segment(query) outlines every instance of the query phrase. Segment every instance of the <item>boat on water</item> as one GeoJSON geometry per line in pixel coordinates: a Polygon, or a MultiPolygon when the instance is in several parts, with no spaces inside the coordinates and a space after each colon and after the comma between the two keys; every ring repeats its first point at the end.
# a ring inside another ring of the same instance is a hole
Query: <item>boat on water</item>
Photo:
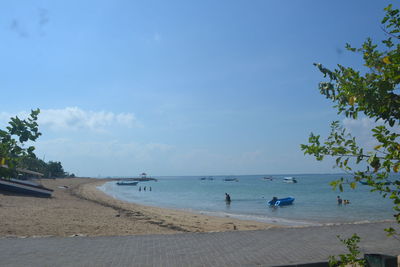
{"type": "Polygon", "coordinates": [[[270,176],[263,177],[263,181],[264,180],[272,181],[273,179],[273,177],[271,176],[270,176]]]}
{"type": "Polygon", "coordinates": [[[119,185],[124,186],[135,186],[140,182],[136,181],[119,181],[115,184],[119,185]]]}
{"type": "Polygon", "coordinates": [[[234,181],[238,182],[239,180],[236,178],[226,178],[222,180],[225,181],[234,181]]]}
{"type": "Polygon", "coordinates": [[[2,190],[21,194],[25,194],[34,196],[43,197],[51,197],[53,190],[45,187],[37,183],[32,181],[16,179],[12,178],[8,179],[0,178],[0,190],[2,190]]]}
{"type": "Polygon", "coordinates": [[[268,201],[268,205],[271,206],[276,206],[274,207],[280,206],[284,206],[293,204],[293,203],[295,199],[294,197],[288,197],[279,199],[275,197],[272,200],[268,201]]]}
{"type": "Polygon", "coordinates": [[[292,177],[284,177],[284,180],[282,180],[286,183],[297,183],[297,182],[296,178],[292,177]]]}

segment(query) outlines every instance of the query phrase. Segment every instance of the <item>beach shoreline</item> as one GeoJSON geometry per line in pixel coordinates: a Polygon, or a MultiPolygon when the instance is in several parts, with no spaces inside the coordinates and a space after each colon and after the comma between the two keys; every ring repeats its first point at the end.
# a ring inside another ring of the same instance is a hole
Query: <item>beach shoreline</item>
{"type": "Polygon", "coordinates": [[[190,232],[210,232],[256,230],[267,229],[280,226],[261,222],[241,220],[229,217],[217,217],[177,210],[146,206],[122,201],[114,198],[99,190],[98,186],[114,179],[74,178],[64,178],[60,179],[42,179],[41,182],[44,186],[54,190],[52,198],[39,198],[27,196],[10,194],[6,192],[0,192],[0,237],[19,237],[52,236],[64,237],[71,236],[113,236],[155,234],[172,234],[190,232]]]}

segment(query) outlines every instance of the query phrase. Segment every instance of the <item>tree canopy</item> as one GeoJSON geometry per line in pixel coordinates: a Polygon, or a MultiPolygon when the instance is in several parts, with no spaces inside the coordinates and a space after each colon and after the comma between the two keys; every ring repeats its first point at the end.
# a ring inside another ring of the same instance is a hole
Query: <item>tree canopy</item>
{"type": "MultiPolygon", "coordinates": [[[[352,188],[356,188],[356,182],[363,182],[369,185],[372,191],[379,191],[383,197],[390,197],[393,201],[396,221],[400,224],[400,178],[390,178],[391,174],[400,172],[400,135],[398,130],[400,125],[400,97],[399,93],[400,73],[400,12],[391,5],[384,9],[386,13],[381,22],[381,27],[387,37],[376,44],[371,38],[367,38],[359,49],[346,44],[346,49],[351,52],[360,54],[367,70],[363,71],[339,65],[333,71],[320,64],[314,64],[322,73],[327,80],[319,84],[320,93],[334,102],[339,114],[344,114],[347,118],[357,119],[362,114],[383,124],[372,129],[372,135],[376,142],[376,146],[372,148],[361,147],[353,136],[337,121],[332,123],[330,135],[324,141],[320,141],[320,135],[310,134],[308,145],[302,144],[301,148],[305,154],[313,155],[317,160],[321,161],[327,156],[333,157],[336,161],[336,165],[347,173],[352,173],[353,180],[346,181],[342,178],[332,182],[333,186],[343,190],[343,184],[348,183],[352,188]],[[356,166],[364,170],[356,170],[356,166]]],[[[386,229],[391,233],[394,229],[386,229]]]]}
{"type": "Polygon", "coordinates": [[[65,172],[61,164],[61,162],[51,161],[47,163],[42,160],[38,159],[34,153],[35,147],[32,145],[26,145],[30,142],[34,142],[41,134],[39,131],[37,120],[41,109],[35,109],[37,110],[32,110],[28,118],[23,120],[17,116],[10,119],[9,126],[7,126],[5,130],[0,130],[0,166],[6,166],[6,168],[0,168],[0,177],[8,178],[17,176],[17,168],[21,168],[43,173],[45,177],[74,177],[74,174],[69,174],[65,172]]]}
{"type": "Polygon", "coordinates": [[[34,152],[35,148],[33,145],[27,146],[27,142],[36,140],[41,134],[39,131],[37,120],[40,109],[31,110],[30,116],[26,119],[22,120],[17,116],[10,119],[9,126],[6,127],[6,130],[0,130],[0,151],[1,165],[7,165],[9,168],[0,168],[0,177],[10,177],[15,175],[15,170],[19,162],[24,158],[34,158],[35,156],[34,152]]]}

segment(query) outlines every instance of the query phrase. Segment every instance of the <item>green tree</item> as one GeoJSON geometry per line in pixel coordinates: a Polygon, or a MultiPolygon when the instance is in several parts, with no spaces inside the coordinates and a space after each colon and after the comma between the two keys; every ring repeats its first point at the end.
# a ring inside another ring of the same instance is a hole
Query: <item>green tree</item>
{"type": "Polygon", "coordinates": [[[338,266],[342,267],[351,266],[365,266],[366,262],[365,260],[360,257],[361,252],[360,251],[358,245],[360,241],[360,237],[356,234],[353,234],[350,238],[346,239],[342,239],[338,234],[337,238],[342,242],[340,243],[344,244],[349,252],[345,254],[341,254],[337,256],[339,257],[331,256],[329,258],[329,266],[338,266]]]}
{"type": "Polygon", "coordinates": [[[39,172],[40,173],[45,174],[49,171],[47,171],[48,167],[48,164],[42,160],[37,158],[38,157],[24,157],[19,161],[18,166],[19,168],[26,169],[33,171],[39,172]]]}
{"type": "Polygon", "coordinates": [[[49,162],[47,165],[47,169],[46,176],[48,177],[61,178],[66,176],[66,174],[62,166],[61,162],[57,162],[49,161],[49,162]]]}
{"type": "Polygon", "coordinates": [[[11,177],[15,175],[15,169],[23,158],[36,158],[34,153],[35,147],[31,145],[29,146],[26,144],[31,141],[35,141],[41,134],[38,128],[37,120],[40,109],[31,110],[30,116],[26,119],[22,120],[17,116],[10,119],[9,126],[7,126],[5,130],[0,130],[0,161],[1,165],[7,165],[9,168],[0,168],[0,177],[11,177]]]}
{"type": "MultiPolygon", "coordinates": [[[[371,191],[379,191],[383,197],[388,197],[393,200],[396,221],[400,224],[400,182],[398,178],[388,180],[390,174],[399,172],[400,166],[400,134],[396,132],[400,124],[400,97],[399,93],[400,71],[400,15],[399,10],[390,5],[385,8],[386,14],[382,21],[382,28],[386,35],[379,45],[373,42],[371,38],[367,38],[360,48],[355,48],[346,43],[347,50],[361,55],[366,69],[362,71],[340,65],[332,71],[320,64],[314,64],[328,80],[319,84],[319,89],[321,93],[334,102],[339,114],[343,114],[349,118],[357,119],[359,113],[383,123],[383,126],[378,126],[372,129],[372,135],[375,139],[377,145],[373,148],[362,147],[357,143],[356,138],[352,136],[337,122],[332,122],[330,134],[325,141],[320,141],[320,135],[311,134],[307,145],[302,144],[301,148],[305,154],[313,155],[319,162],[327,156],[333,157],[336,161],[336,165],[346,172],[352,174],[353,179],[347,181],[342,178],[332,182],[333,186],[343,190],[343,184],[347,183],[354,189],[357,181],[365,182],[371,187],[371,191]]],[[[387,229],[390,233],[394,233],[394,229],[387,229]]]]}

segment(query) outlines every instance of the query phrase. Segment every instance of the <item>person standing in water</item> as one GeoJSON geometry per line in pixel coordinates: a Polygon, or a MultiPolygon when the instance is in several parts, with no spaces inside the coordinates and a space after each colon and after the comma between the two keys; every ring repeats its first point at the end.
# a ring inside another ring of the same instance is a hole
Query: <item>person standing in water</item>
{"type": "Polygon", "coordinates": [[[338,197],[337,195],[337,201],[338,205],[341,205],[343,201],[342,200],[339,195],[338,197]]]}
{"type": "Polygon", "coordinates": [[[225,193],[225,200],[228,204],[229,203],[231,202],[231,198],[229,194],[227,193],[225,193]]]}

